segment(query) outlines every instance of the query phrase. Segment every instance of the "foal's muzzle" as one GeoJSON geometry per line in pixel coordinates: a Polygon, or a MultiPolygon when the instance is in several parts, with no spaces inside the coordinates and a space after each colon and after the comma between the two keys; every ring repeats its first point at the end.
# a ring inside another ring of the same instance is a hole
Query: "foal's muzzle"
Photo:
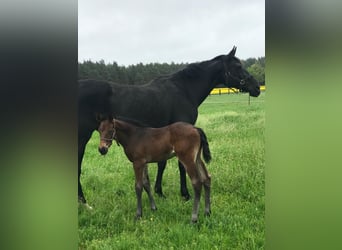
{"type": "Polygon", "coordinates": [[[104,147],[99,147],[98,149],[101,155],[105,155],[108,151],[108,148],[104,147]]]}

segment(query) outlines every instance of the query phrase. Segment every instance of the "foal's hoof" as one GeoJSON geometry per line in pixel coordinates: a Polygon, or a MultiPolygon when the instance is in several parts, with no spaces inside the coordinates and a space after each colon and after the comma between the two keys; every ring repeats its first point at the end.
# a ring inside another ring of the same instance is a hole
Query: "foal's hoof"
{"type": "Polygon", "coordinates": [[[86,203],[79,202],[79,207],[80,205],[86,209],[86,210],[91,211],[93,210],[93,207],[86,203]]]}
{"type": "Polygon", "coordinates": [[[86,203],[83,205],[85,206],[87,210],[92,211],[93,209],[93,207],[86,203]]]}
{"type": "Polygon", "coordinates": [[[198,220],[198,216],[194,215],[192,215],[192,217],[191,221],[194,225],[195,222],[196,224],[198,220]]]}

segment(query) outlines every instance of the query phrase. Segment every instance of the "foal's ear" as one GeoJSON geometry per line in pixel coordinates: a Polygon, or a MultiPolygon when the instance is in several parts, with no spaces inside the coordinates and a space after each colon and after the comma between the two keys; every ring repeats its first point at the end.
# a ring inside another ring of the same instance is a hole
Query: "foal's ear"
{"type": "Polygon", "coordinates": [[[228,57],[234,57],[236,52],[237,47],[235,46],[233,46],[233,49],[228,53],[228,57]]]}
{"type": "Polygon", "coordinates": [[[96,121],[101,122],[107,119],[111,120],[113,119],[112,115],[108,115],[104,114],[96,113],[96,121]]]}
{"type": "Polygon", "coordinates": [[[96,113],[95,116],[96,121],[101,122],[103,119],[103,115],[98,113],[96,113]]]}

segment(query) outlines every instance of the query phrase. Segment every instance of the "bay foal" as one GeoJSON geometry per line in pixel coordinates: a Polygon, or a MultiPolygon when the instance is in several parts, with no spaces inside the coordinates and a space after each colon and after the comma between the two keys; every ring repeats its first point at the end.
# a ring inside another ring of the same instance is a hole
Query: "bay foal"
{"type": "Polygon", "coordinates": [[[205,196],[205,215],[209,216],[211,211],[210,208],[210,194],[211,178],[201,158],[201,150],[204,160],[208,163],[211,159],[211,154],[206,136],[202,129],[197,128],[190,124],[182,122],[177,122],[161,128],[153,128],[138,126],[130,122],[110,118],[102,121],[98,129],[100,136],[99,152],[103,155],[107,153],[108,149],[114,139],[119,144],[121,144],[127,157],[133,164],[135,175],[135,188],[137,199],[137,205],[136,218],[141,218],[142,214],[142,190],[144,188],[148,195],[152,210],[156,210],[155,202],[152,195],[147,168],[147,163],[163,161],[177,155],[178,160],[183,164],[191,180],[194,191],[194,201],[192,215],[192,222],[197,222],[198,218],[199,205],[202,186],[204,186],[205,196]]]}

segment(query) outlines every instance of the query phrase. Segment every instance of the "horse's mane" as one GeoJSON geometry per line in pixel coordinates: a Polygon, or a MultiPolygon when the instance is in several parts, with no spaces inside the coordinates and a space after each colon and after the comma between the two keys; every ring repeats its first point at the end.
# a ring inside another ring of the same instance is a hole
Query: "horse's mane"
{"type": "Polygon", "coordinates": [[[201,64],[202,63],[191,63],[184,68],[178,71],[172,75],[172,77],[177,78],[193,78],[198,76],[201,71],[202,73],[203,67],[201,64]]]}
{"type": "Polygon", "coordinates": [[[184,68],[174,73],[172,77],[179,79],[179,78],[183,79],[184,78],[192,78],[199,77],[201,73],[205,69],[208,64],[208,63],[212,63],[213,61],[222,60],[220,59],[224,56],[223,55],[219,55],[212,59],[207,61],[198,62],[192,63],[188,65],[184,68]]]}

